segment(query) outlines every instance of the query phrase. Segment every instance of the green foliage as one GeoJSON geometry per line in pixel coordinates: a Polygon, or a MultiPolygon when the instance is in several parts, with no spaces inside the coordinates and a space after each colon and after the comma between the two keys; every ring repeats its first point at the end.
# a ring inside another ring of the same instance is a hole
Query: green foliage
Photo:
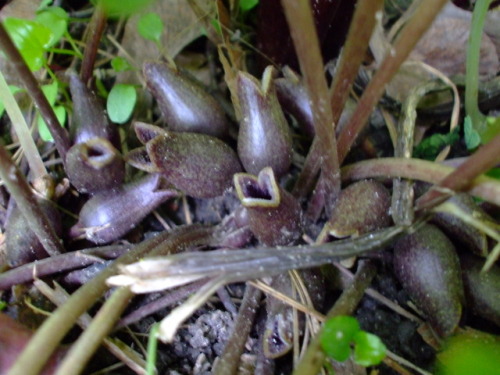
{"type": "Polygon", "coordinates": [[[108,17],[114,18],[122,16],[129,16],[140,11],[144,9],[155,0],[94,0],[93,2],[94,4],[98,2],[100,3],[108,17]]]}
{"type": "Polygon", "coordinates": [[[486,173],[487,176],[500,180],[500,168],[494,168],[490,170],[486,173]]]}
{"type": "Polygon", "coordinates": [[[137,94],[134,86],[127,84],[115,84],[109,94],[107,100],[107,107],[108,115],[111,120],[116,123],[121,124],[125,123],[129,118],[133,112],[137,97],[137,94]]]}
{"type": "Polygon", "coordinates": [[[46,49],[53,45],[54,39],[52,31],[47,27],[35,21],[13,18],[5,18],[4,23],[5,27],[22,56],[26,62],[31,71],[38,71],[44,65],[44,54],[46,49]]]}
{"type": "Polygon", "coordinates": [[[155,367],[157,354],[158,336],[159,328],[160,324],[156,323],[151,326],[149,335],[148,339],[147,356],[147,364],[146,371],[147,375],[156,375],[157,372],[155,367]]]}
{"type": "Polygon", "coordinates": [[[441,375],[500,375],[500,368],[499,364],[500,352],[500,337],[491,335],[477,331],[465,331],[465,332],[452,337],[447,342],[444,350],[437,355],[437,369],[436,374],[441,375]]]}
{"type": "Polygon", "coordinates": [[[354,361],[359,364],[366,367],[378,364],[383,360],[386,354],[386,348],[379,337],[370,333],[363,331],[359,331],[354,337],[355,346],[354,349],[354,361]]]}
{"type": "Polygon", "coordinates": [[[488,142],[500,133],[500,117],[486,117],[486,124],[484,129],[481,133],[480,131],[481,138],[481,142],[482,144],[486,144],[488,142]]]}
{"type": "Polygon", "coordinates": [[[447,134],[442,134],[438,133],[426,138],[418,145],[414,148],[413,153],[414,157],[417,158],[429,160],[434,160],[439,153],[445,146],[452,145],[460,139],[458,126],[455,130],[447,134]]]}
{"type": "Polygon", "coordinates": [[[163,22],[159,16],[155,13],[148,13],[141,16],[137,24],[138,31],[141,36],[146,39],[159,43],[160,41],[164,26],[163,22]]]}
{"type": "Polygon", "coordinates": [[[480,145],[481,141],[481,138],[478,132],[473,128],[472,121],[470,116],[466,116],[464,120],[464,139],[468,150],[472,150],[476,148],[480,145]]]}
{"type": "Polygon", "coordinates": [[[239,5],[241,10],[244,12],[248,11],[252,9],[258,5],[259,1],[260,0],[239,0],[239,5]]]}
{"type": "MultiPolygon", "coordinates": [[[[56,104],[58,93],[59,86],[57,80],[52,83],[47,85],[42,86],[42,90],[47,99],[49,103],[52,107],[61,125],[63,125],[66,121],[66,116],[67,114],[65,108],[56,104]]],[[[38,132],[42,140],[47,141],[45,142],[53,141],[53,138],[45,122],[41,116],[37,115],[38,132]]]]}
{"type": "Polygon", "coordinates": [[[133,68],[129,62],[125,58],[121,57],[116,57],[111,60],[111,64],[112,68],[115,72],[121,72],[126,71],[133,70],[133,68]]]}
{"type": "Polygon", "coordinates": [[[327,355],[338,361],[345,361],[352,355],[352,346],[354,346],[354,354],[353,358],[355,362],[363,366],[369,366],[377,364],[381,362],[385,356],[386,352],[386,347],[378,337],[362,330],[358,322],[355,318],[348,316],[337,316],[325,322],[320,338],[322,348],[327,355]]]}
{"type": "Polygon", "coordinates": [[[51,7],[44,10],[37,14],[35,20],[40,24],[50,29],[52,33],[52,39],[49,44],[49,46],[55,45],[64,35],[66,33],[68,24],[69,17],[65,10],[59,7],[51,7]]]}
{"type": "Polygon", "coordinates": [[[4,310],[7,306],[7,303],[4,301],[0,301],[0,311],[4,310]]]}

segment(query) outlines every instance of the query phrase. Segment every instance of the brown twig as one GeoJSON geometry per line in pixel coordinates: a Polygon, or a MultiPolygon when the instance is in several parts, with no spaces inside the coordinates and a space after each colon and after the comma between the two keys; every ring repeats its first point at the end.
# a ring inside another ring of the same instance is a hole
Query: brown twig
{"type": "Polygon", "coordinates": [[[101,5],[98,3],[88,26],[87,33],[86,44],[82,61],[80,76],[83,83],[87,85],[93,74],[93,70],[100,40],[106,26],[106,22],[107,18],[101,5]]]}

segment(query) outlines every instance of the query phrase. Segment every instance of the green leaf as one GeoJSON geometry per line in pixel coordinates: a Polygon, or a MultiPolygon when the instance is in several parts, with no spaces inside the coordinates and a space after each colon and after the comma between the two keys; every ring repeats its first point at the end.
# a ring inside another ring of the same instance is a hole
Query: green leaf
{"type": "MultiPolygon", "coordinates": [[[[10,91],[12,95],[13,95],[18,92],[21,91],[21,88],[18,87],[13,85],[8,85],[10,91]]],[[[0,117],[2,116],[5,110],[5,107],[2,101],[0,101],[0,117]]]]}
{"type": "Polygon", "coordinates": [[[107,100],[107,107],[108,115],[111,120],[116,123],[121,124],[125,123],[129,118],[133,112],[137,97],[136,91],[134,85],[124,84],[115,84],[109,94],[107,100]]]}
{"type": "MultiPolygon", "coordinates": [[[[38,128],[39,134],[42,140],[46,142],[52,142],[53,138],[45,122],[42,117],[38,114],[38,128]]],[[[64,125],[66,121],[66,116],[67,114],[65,108],[61,106],[54,106],[53,109],[62,127],[64,125]]]]}
{"type": "Polygon", "coordinates": [[[137,24],[138,31],[141,36],[146,39],[156,42],[160,42],[160,41],[164,26],[163,22],[159,16],[155,13],[148,13],[142,16],[141,16],[137,24]]]}
{"type": "Polygon", "coordinates": [[[354,353],[354,361],[359,364],[366,367],[378,364],[385,358],[387,349],[379,337],[370,333],[364,331],[360,331],[355,334],[354,339],[355,344],[354,353]]]}
{"type": "Polygon", "coordinates": [[[350,345],[356,333],[360,331],[360,327],[358,322],[355,318],[348,316],[337,316],[325,322],[320,338],[321,345],[325,353],[329,356],[338,361],[344,361],[348,359],[351,353],[350,345]]]}
{"type": "Polygon", "coordinates": [[[491,140],[497,135],[500,134],[500,117],[487,117],[486,120],[486,125],[484,131],[480,132],[481,138],[481,143],[484,144],[488,143],[491,140]]]}
{"type": "Polygon", "coordinates": [[[11,18],[6,18],[4,21],[4,25],[16,46],[29,67],[31,71],[37,71],[43,66],[44,60],[44,52],[50,45],[50,43],[53,39],[52,31],[48,28],[35,21],[31,21],[23,19],[11,18]]]}
{"type": "Polygon", "coordinates": [[[108,17],[114,18],[122,16],[129,16],[138,12],[146,8],[150,4],[155,0],[97,0],[99,1],[94,0],[93,3],[100,2],[104,10],[108,17]]]}
{"type": "Polygon", "coordinates": [[[480,145],[481,141],[481,138],[478,132],[473,128],[472,121],[470,116],[466,116],[464,120],[464,139],[468,150],[472,150],[476,148],[480,145]]]}
{"type": "Polygon", "coordinates": [[[259,4],[259,0],[240,0],[239,3],[240,9],[244,12],[248,11],[252,9],[259,4]]]}
{"type": "Polygon", "coordinates": [[[54,81],[50,84],[44,85],[41,87],[44,94],[47,100],[51,106],[53,106],[57,98],[58,90],[58,81],[54,81]]]}
{"type": "Polygon", "coordinates": [[[498,180],[500,180],[500,168],[492,168],[492,169],[485,173],[488,176],[494,178],[498,180]]]}
{"type": "Polygon", "coordinates": [[[453,131],[446,134],[435,134],[425,139],[418,145],[414,148],[413,153],[414,157],[429,160],[434,160],[440,151],[446,146],[451,145],[459,140],[459,131],[458,127],[453,131]]]}
{"type": "Polygon", "coordinates": [[[50,29],[52,33],[52,40],[49,42],[48,47],[52,46],[59,42],[67,30],[68,21],[69,17],[65,10],[59,7],[51,7],[37,14],[35,19],[36,21],[50,29]]]}
{"type": "Polygon", "coordinates": [[[0,301],[0,311],[4,310],[7,306],[7,303],[4,301],[0,301]]]}
{"type": "Polygon", "coordinates": [[[500,375],[500,368],[499,364],[500,352],[500,337],[491,335],[477,331],[466,331],[450,338],[446,343],[442,352],[438,353],[437,358],[437,370],[435,373],[439,375],[481,375],[485,374],[492,375],[500,375]]]}
{"type": "Polygon", "coordinates": [[[133,68],[129,62],[125,58],[121,57],[116,57],[111,60],[111,65],[114,71],[117,72],[121,72],[126,71],[133,70],[133,68]]]}

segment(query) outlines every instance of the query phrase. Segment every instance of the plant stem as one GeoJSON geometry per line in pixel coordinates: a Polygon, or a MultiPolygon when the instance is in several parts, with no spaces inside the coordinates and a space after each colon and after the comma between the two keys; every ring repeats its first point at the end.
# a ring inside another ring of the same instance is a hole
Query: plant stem
{"type": "Polygon", "coordinates": [[[37,80],[26,64],[24,60],[9,36],[3,24],[0,21],[0,47],[7,57],[7,59],[12,65],[17,74],[17,78],[22,82],[45,122],[54,140],[57,149],[64,162],[66,153],[70,146],[70,142],[68,134],[64,128],[60,124],[53,110],[42,91],[37,80]]]}
{"type": "Polygon", "coordinates": [[[58,367],[55,375],[75,375],[80,374],[89,360],[112,329],[116,321],[127,306],[133,294],[128,287],[122,287],[115,290],[111,296],[106,301],[92,321],[66,355],[58,367]]]}
{"type": "Polygon", "coordinates": [[[181,250],[188,243],[197,243],[207,240],[212,233],[212,229],[200,226],[185,226],[168,233],[164,232],[153,238],[138,245],[132,250],[119,258],[89,282],[84,285],[71,295],[66,304],[60,307],[42,324],[9,371],[8,375],[34,375],[38,374],[52,353],[57,347],[62,339],[75,323],[80,316],[97,301],[108,288],[105,280],[117,272],[119,266],[137,261],[150,252],[155,254],[181,250]]]}
{"type": "Polygon", "coordinates": [[[481,133],[485,125],[485,117],[481,112],[478,105],[479,68],[480,58],[481,41],[483,32],[483,28],[487,13],[492,0],[477,0],[474,7],[471,24],[471,28],[467,47],[466,64],[465,106],[467,115],[469,115],[472,121],[473,128],[477,131],[481,133]]]}
{"type": "Polygon", "coordinates": [[[413,16],[401,32],[394,45],[387,54],[379,69],[375,74],[365,90],[352,117],[339,136],[338,145],[338,154],[339,162],[342,163],[353,144],[356,138],[365,125],[370,114],[384,92],[386,84],[391,80],[416,44],[420,38],[432,23],[435,18],[441,9],[447,2],[447,0],[423,0],[413,16]]]}
{"type": "Polygon", "coordinates": [[[29,165],[34,180],[40,179],[47,175],[47,172],[37,148],[24,117],[18,105],[5,80],[4,76],[0,71],[0,101],[3,102],[4,106],[14,128],[29,165]]]}
{"type": "MultiPolygon", "coordinates": [[[[388,178],[399,177],[420,180],[434,184],[438,184],[448,175],[456,169],[451,167],[428,161],[417,159],[393,158],[379,158],[360,162],[342,168],[342,178],[343,182],[369,178],[384,177],[388,178]]],[[[469,193],[494,204],[500,205],[500,181],[483,175],[478,175],[477,177],[469,179],[470,183],[466,187],[469,193]]],[[[471,169],[475,167],[469,165],[471,169]]]]}
{"type": "Polygon", "coordinates": [[[107,18],[100,3],[98,3],[92,17],[87,30],[87,41],[82,62],[80,76],[83,83],[87,85],[93,75],[93,69],[100,40],[106,25],[107,18]]]}
{"type": "MultiPolygon", "coordinates": [[[[351,315],[360,301],[376,273],[376,268],[369,262],[361,262],[357,272],[353,279],[352,283],[345,289],[340,297],[335,303],[328,313],[326,318],[330,318],[341,315],[351,315]]],[[[309,345],[305,354],[294,370],[293,375],[314,375],[318,374],[324,362],[326,356],[321,347],[320,338],[322,330],[320,330],[309,345]]]]}
{"type": "MultiPolygon", "coordinates": [[[[438,185],[429,191],[417,200],[416,205],[416,209],[429,209],[441,203],[449,197],[449,190],[456,191],[465,191],[471,186],[475,185],[474,180],[483,173],[500,163],[500,133],[496,137],[485,145],[481,147],[462,164],[446,176],[438,185]]],[[[497,194],[497,205],[499,205],[500,198],[497,194]]]]}
{"type": "Polygon", "coordinates": [[[282,0],[282,3],[291,33],[311,105],[317,141],[320,152],[320,158],[323,163],[321,170],[324,182],[326,210],[330,212],[340,191],[340,177],[339,164],[337,156],[337,147],[332,111],[326,100],[329,96],[327,84],[323,71],[323,63],[313,18],[310,1],[282,0]]]}
{"type": "Polygon", "coordinates": [[[245,347],[259,304],[262,295],[261,291],[251,285],[247,284],[242,304],[241,304],[238,315],[235,322],[234,322],[231,335],[227,341],[226,345],[222,354],[219,358],[217,364],[213,370],[213,375],[231,375],[237,373],[240,363],[240,359],[245,347]]]}
{"type": "Polygon", "coordinates": [[[8,153],[2,145],[0,145],[0,176],[17,205],[20,211],[28,223],[30,228],[35,234],[42,245],[49,255],[53,256],[63,253],[64,249],[49,220],[42,210],[37,200],[24,176],[11,159],[8,153]]]}

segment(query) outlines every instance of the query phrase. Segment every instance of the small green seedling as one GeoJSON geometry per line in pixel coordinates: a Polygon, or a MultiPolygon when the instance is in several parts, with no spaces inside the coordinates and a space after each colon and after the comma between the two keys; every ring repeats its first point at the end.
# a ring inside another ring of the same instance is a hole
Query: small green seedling
{"type": "Polygon", "coordinates": [[[357,363],[366,367],[378,364],[382,361],[386,353],[386,347],[378,337],[360,329],[359,323],[355,318],[348,316],[338,316],[328,320],[324,325],[320,338],[322,348],[328,356],[338,361],[346,361],[353,353],[353,360],[357,363]]]}
{"type": "Polygon", "coordinates": [[[126,122],[130,117],[134,109],[137,98],[137,94],[134,86],[127,84],[115,84],[109,93],[107,100],[107,110],[109,118],[115,123],[122,124],[126,122]]]}
{"type": "MultiPolygon", "coordinates": [[[[49,103],[53,109],[62,127],[66,121],[66,116],[67,114],[65,108],[56,104],[58,94],[58,90],[59,86],[57,80],[52,83],[47,85],[42,85],[42,90],[49,103]]],[[[39,134],[42,140],[48,142],[53,140],[52,136],[45,122],[42,117],[38,113],[37,118],[38,128],[39,134]]]]}
{"type": "Polygon", "coordinates": [[[148,339],[147,356],[147,360],[146,375],[157,375],[156,366],[157,349],[158,343],[158,335],[160,323],[156,323],[151,326],[149,335],[148,339]]]}
{"type": "Polygon", "coordinates": [[[152,41],[156,43],[160,43],[161,36],[164,28],[163,20],[155,13],[148,13],[141,16],[138,21],[137,26],[139,34],[144,38],[148,40],[152,41]]]}
{"type": "Polygon", "coordinates": [[[460,139],[458,126],[456,129],[451,132],[446,134],[440,134],[438,133],[426,138],[415,147],[413,152],[413,156],[417,158],[428,160],[434,160],[439,153],[444,147],[452,145],[460,139]]]}
{"type": "Polygon", "coordinates": [[[134,69],[130,63],[124,58],[119,56],[114,58],[111,61],[111,65],[112,69],[116,72],[120,72],[129,71],[134,69]]]}
{"type": "Polygon", "coordinates": [[[246,12],[254,8],[259,4],[259,0],[240,0],[239,3],[240,9],[244,12],[246,12]]]}

